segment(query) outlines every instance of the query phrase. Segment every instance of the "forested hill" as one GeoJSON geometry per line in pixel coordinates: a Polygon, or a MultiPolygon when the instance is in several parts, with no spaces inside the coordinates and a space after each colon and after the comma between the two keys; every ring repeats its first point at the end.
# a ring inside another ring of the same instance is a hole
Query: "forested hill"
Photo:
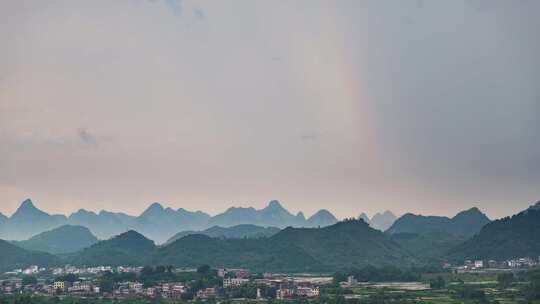
{"type": "Polygon", "coordinates": [[[18,268],[23,268],[32,265],[38,265],[42,267],[58,265],[60,263],[59,259],[55,256],[50,254],[40,252],[36,252],[23,249],[4,240],[0,240],[0,272],[9,271],[18,268]]]}
{"type": "Polygon", "coordinates": [[[440,216],[429,216],[417,215],[410,213],[404,215],[394,222],[394,224],[386,231],[391,234],[404,233],[410,233],[423,234],[435,232],[463,236],[471,236],[479,232],[483,226],[490,222],[489,218],[477,208],[476,207],[460,212],[451,218],[440,216]]]}
{"type": "Polygon", "coordinates": [[[350,220],[322,228],[287,228],[273,236],[265,239],[227,239],[213,238],[203,235],[189,235],[162,247],[155,246],[153,242],[134,231],[127,232],[112,239],[98,243],[70,257],[70,262],[79,265],[131,265],[164,264],[186,267],[192,267],[204,264],[216,266],[239,267],[269,271],[328,271],[368,265],[411,265],[416,261],[385,234],[370,227],[362,221],[350,220]]]}
{"type": "Polygon", "coordinates": [[[497,220],[490,223],[483,227],[479,234],[462,244],[450,250],[449,254],[452,258],[461,260],[465,258],[484,259],[494,259],[499,260],[520,257],[535,257],[540,256],[540,210],[533,208],[527,210],[516,215],[497,220]]]}
{"type": "Polygon", "coordinates": [[[25,241],[14,241],[13,243],[18,246],[30,250],[39,251],[57,254],[75,252],[92,245],[98,242],[98,239],[92,234],[88,228],[80,226],[66,225],[41,233],[25,241]]]}

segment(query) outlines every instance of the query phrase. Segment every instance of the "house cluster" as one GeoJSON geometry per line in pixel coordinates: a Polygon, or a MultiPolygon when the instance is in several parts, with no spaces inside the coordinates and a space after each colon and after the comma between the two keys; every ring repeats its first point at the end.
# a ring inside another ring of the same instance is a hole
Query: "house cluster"
{"type": "Polygon", "coordinates": [[[298,277],[292,277],[281,274],[263,273],[262,278],[258,279],[251,278],[248,269],[217,269],[217,274],[222,283],[200,289],[192,289],[189,282],[159,282],[149,287],[138,281],[113,282],[112,289],[101,290],[101,275],[108,272],[117,273],[141,273],[142,267],[117,267],[103,266],[87,268],[80,268],[68,265],[63,267],[46,269],[34,266],[14,271],[15,275],[10,280],[0,281],[0,293],[26,293],[40,295],[67,295],[83,297],[95,297],[99,296],[119,298],[141,297],[171,299],[169,300],[191,299],[206,299],[217,298],[230,295],[229,291],[240,286],[253,283],[250,288],[257,288],[257,298],[262,299],[272,295],[267,293],[269,289],[275,292],[275,296],[280,300],[299,298],[316,298],[320,295],[319,285],[324,284],[324,281],[317,281],[318,278],[302,276],[298,277]],[[51,281],[51,275],[56,278],[51,281]]]}
{"type": "Polygon", "coordinates": [[[344,288],[348,288],[352,287],[358,283],[357,279],[352,275],[350,275],[347,277],[347,281],[341,282],[340,283],[340,287],[344,288]]]}
{"type": "Polygon", "coordinates": [[[217,271],[217,276],[223,279],[223,288],[228,289],[226,288],[230,288],[237,287],[249,283],[249,279],[250,273],[248,270],[242,269],[233,269],[219,268],[217,271]]]}
{"type": "MultiPolygon", "coordinates": [[[[116,284],[113,293],[114,297],[119,298],[125,297],[141,296],[153,298],[160,297],[164,299],[177,300],[183,299],[183,296],[188,292],[188,288],[184,284],[179,282],[175,283],[163,283],[150,287],[143,288],[143,284],[137,282],[125,282],[116,284]]],[[[197,299],[203,299],[218,298],[220,294],[218,287],[211,287],[209,288],[205,288],[198,290],[194,296],[197,299]]]]}
{"type": "Polygon", "coordinates": [[[522,257],[518,258],[500,261],[494,260],[465,260],[462,266],[455,267],[455,271],[459,273],[472,271],[485,270],[508,269],[526,269],[535,267],[540,265],[540,257],[536,260],[532,258],[528,257],[522,257]]]}
{"type": "Polygon", "coordinates": [[[3,273],[6,275],[34,275],[46,272],[50,272],[54,275],[75,274],[94,274],[94,275],[106,272],[130,273],[137,273],[141,271],[143,267],[128,267],[122,266],[114,267],[108,266],[86,267],[77,267],[69,265],[65,265],[64,267],[46,268],[40,267],[36,265],[32,265],[24,269],[15,269],[11,271],[3,273]]]}
{"type": "Polygon", "coordinates": [[[315,286],[309,282],[304,282],[286,281],[281,283],[279,287],[276,291],[276,298],[280,300],[290,299],[299,297],[314,298],[318,297],[320,294],[320,290],[318,286],[315,286]]]}
{"type": "Polygon", "coordinates": [[[117,266],[119,267],[103,266],[91,267],[81,268],[69,265],[65,265],[67,266],[52,269],[52,273],[55,275],[72,274],[94,274],[94,275],[103,273],[116,271],[118,273],[139,273],[142,269],[142,267],[131,267],[117,266]]]}
{"type": "Polygon", "coordinates": [[[218,268],[220,269],[217,269],[217,273],[218,277],[224,278],[229,277],[233,277],[239,279],[245,279],[249,278],[250,274],[249,270],[243,269],[222,268],[218,268]]]}
{"type": "Polygon", "coordinates": [[[1,281],[0,284],[0,293],[8,293],[6,294],[15,293],[21,291],[22,291],[23,286],[22,281],[21,279],[15,279],[13,280],[9,280],[1,281]]]}
{"type": "Polygon", "coordinates": [[[93,281],[87,280],[80,280],[72,283],[65,281],[57,281],[53,282],[53,288],[52,292],[61,293],[67,293],[71,295],[87,296],[100,294],[100,287],[96,286],[93,281]]]}
{"type": "Polygon", "coordinates": [[[35,264],[24,269],[15,269],[9,272],[7,272],[4,274],[11,275],[18,275],[22,274],[27,275],[32,275],[37,274],[43,272],[47,270],[46,268],[41,268],[35,264]]]}
{"type": "Polygon", "coordinates": [[[116,284],[112,294],[116,297],[145,296],[154,298],[155,297],[161,297],[165,299],[181,299],[183,294],[186,293],[187,289],[182,283],[164,283],[158,284],[154,286],[145,288],[142,283],[136,282],[121,282],[121,283],[116,284]]]}
{"type": "Polygon", "coordinates": [[[255,283],[259,285],[265,285],[272,288],[276,289],[276,298],[280,300],[292,299],[297,298],[314,298],[319,297],[320,293],[320,289],[316,284],[311,281],[307,280],[295,280],[291,278],[285,277],[282,278],[278,277],[271,278],[267,277],[268,278],[254,280],[255,283]]]}
{"type": "Polygon", "coordinates": [[[38,282],[24,285],[21,279],[14,279],[10,280],[1,281],[0,288],[0,293],[12,294],[17,293],[26,293],[40,295],[52,295],[60,293],[68,293],[72,295],[83,296],[95,295],[100,293],[100,288],[94,285],[92,281],[83,280],[74,282],[73,283],[64,281],[56,281],[48,284],[45,280],[36,281],[38,282]]]}

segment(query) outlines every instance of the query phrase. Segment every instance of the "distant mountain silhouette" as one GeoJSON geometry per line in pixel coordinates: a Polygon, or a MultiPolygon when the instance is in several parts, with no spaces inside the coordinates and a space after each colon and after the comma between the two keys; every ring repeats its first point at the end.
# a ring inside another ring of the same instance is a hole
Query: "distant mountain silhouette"
{"type": "Polygon", "coordinates": [[[3,224],[0,228],[0,238],[11,240],[16,240],[27,239],[34,235],[57,227],[66,224],[67,218],[62,215],[50,215],[36,208],[30,199],[26,199],[9,219],[5,219],[3,224]]]}
{"type": "Polygon", "coordinates": [[[40,251],[55,254],[75,252],[92,245],[98,242],[98,239],[92,234],[88,228],[80,226],[66,225],[41,233],[25,241],[15,241],[14,244],[25,249],[36,251],[40,251]]]}
{"type": "Polygon", "coordinates": [[[371,225],[371,221],[369,217],[366,213],[361,213],[359,217],[358,218],[362,220],[369,225],[371,225]]]}
{"type": "Polygon", "coordinates": [[[186,231],[180,232],[168,240],[164,245],[167,245],[177,240],[186,236],[196,234],[200,234],[208,236],[214,238],[264,238],[269,237],[281,231],[281,229],[273,227],[264,227],[248,224],[239,225],[230,227],[222,227],[216,226],[200,231],[186,231]]]}
{"type": "Polygon", "coordinates": [[[107,239],[114,235],[117,235],[127,230],[131,227],[135,217],[122,213],[115,213],[104,211],[99,212],[99,214],[82,209],[70,215],[68,219],[70,224],[83,226],[89,228],[99,239],[107,239]]]}
{"type": "Polygon", "coordinates": [[[133,228],[159,243],[166,242],[174,232],[182,231],[188,229],[199,229],[207,226],[209,215],[201,212],[189,212],[183,209],[178,211],[171,208],[164,208],[160,203],[154,203],[139,216],[134,221],[132,225],[133,228]]]}
{"type": "Polygon", "coordinates": [[[1,212],[0,215],[0,230],[1,232],[3,228],[2,228],[5,223],[7,222],[8,218],[8,217],[4,215],[1,212]]]}
{"type": "Polygon", "coordinates": [[[59,258],[53,255],[47,253],[30,251],[19,247],[8,242],[0,239],[0,272],[9,271],[13,270],[17,268],[22,268],[27,267],[31,265],[38,265],[42,267],[58,265],[60,263],[59,258]]]}
{"type": "Polygon", "coordinates": [[[449,251],[449,256],[457,260],[462,260],[466,258],[477,259],[494,259],[499,260],[523,257],[531,257],[535,259],[540,255],[540,208],[540,202],[527,209],[511,217],[506,217],[492,222],[484,226],[479,233],[469,240],[462,244],[457,246],[449,251]]]}
{"type": "Polygon", "coordinates": [[[321,210],[306,220],[302,212],[294,215],[288,211],[277,201],[271,201],[266,208],[258,210],[251,208],[230,208],[224,212],[213,217],[201,211],[192,212],[181,208],[176,210],[164,207],[159,203],[153,203],[139,216],[133,216],[122,213],[116,213],[103,210],[98,213],[81,209],[67,217],[60,215],[50,215],[36,208],[30,200],[25,200],[14,215],[9,218],[0,215],[0,238],[11,240],[26,240],[35,235],[65,225],[86,226],[92,233],[100,239],[107,239],[113,236],[129,230],[136,230],[158,243],[163,243],[176,234],[183,231],[200,231],[214,226],[229,227],[244,224],[256,225],[263,227],[273,227],[284,228],[288,226],[301,227],[311,227],[326,226],[336,223],[337,219],[327,210],[321,210]]]}
{"type": "Polygon", "coordinates": [[[332,225],[338,222],[334,215],[327,210],[326,209],[322,209],[317,212],[309,218],[308,219],[305,226],[308,227],[323,227],[332,225]]]}
{"type": "Polygon", "coordinates": [[[392,236],[392,239],[416,256],[427,258],[439,258],[445,255],[448,250],[456,246],[477,233],[481,230],[483,226],[490,222],[489,218],[477,208],[475,207],[461,212],[452,218],[437,216],[425,216],[408,213],[399,218],[386,232],[392,236]]]}
{"type": "Polygon", "coordinates": [[[294,215],[287,211],[278,201],[273,200],[265,208],[258,210],[251,207],[247,208],[235,207],[230,208],[223,213],[217,215],[210,219],[209,224],[213,226],[229,227],[241,224],[251,224],[266,227],[274,227],[283,228],[289,226],[302,226],[307,225],[303,214],[294,215]]]}
{"type": "Polygon", "coordinates": [[[384,232],[385,231],[395,222],[397,218],[391,211],[388,210],[382,213],[377,213],[370,219],[366,213],[361,213],[359,217],[359,219],[361,219],[368,224],[373,228],[377,229],[384,232]]]}
{"type": "Polygon", "coordinates": [[[371,222],[371,226],[376,229],[383,231],[386,231],[395,222],[397,218],[392,212],[387,210],[388,211],[386,211],[382,213],[377,213],[372,217],[371,222]]]}

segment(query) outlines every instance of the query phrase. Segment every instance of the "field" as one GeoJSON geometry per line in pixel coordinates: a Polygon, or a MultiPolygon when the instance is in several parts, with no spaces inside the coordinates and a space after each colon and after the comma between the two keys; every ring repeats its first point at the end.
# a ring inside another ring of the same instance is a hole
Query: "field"
{"type": "Polygon", "coordinates": [[[331,296],[329,292],[323,293],[329,303],[334,302],[338,303],[340,298],[349,303],[540,303],[538,289],[538,276],[534,273],[510,274],[461,274],[441,273],[437,274],[424,274],[419,282],[386,282],[358,283],[340,290],[341,294],[335,292],[331,296]]]}

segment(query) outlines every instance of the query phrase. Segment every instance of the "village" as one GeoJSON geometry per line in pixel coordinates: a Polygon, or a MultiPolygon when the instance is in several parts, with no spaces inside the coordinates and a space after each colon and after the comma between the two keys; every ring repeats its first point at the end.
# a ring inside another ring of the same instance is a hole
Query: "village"
{"type": "MultiPolygon", "coordinates": [[[[332,276],[272,274],[268,272],[260,274],[253,274],[245,269],[211,269],[207,266],[203,266],[196,269],[174,269],[162,267],[163,281],[158,275],[155,282],[145,283],[137,280],[149,267],[117,267],[105,266],[82,268],[67,265],[61,268],[41,268],[36,265],[23,269],[17,269],[3,274],[0,283],[0,294],[27,294],[41,296],[64,296],[88,298],[105,298],[126,299],[136,297],[156,298],[176,300],[204,300],[222,298],[252,298],[261,300],[271,298],[281,300],[301,298],[313,299],[318,297],[320,293],[320,285],[332,282],[332,276]],[[117,278],[109,282],[103,279],[112,274],[117,278]],[[170,281],[175,274],[186,280],[170,281]],[[201,276],[206,283],[201,285],[201,276]],[[121,278],[130,278],[133,280],[125,280],[121,278]]],[[[160,272],[158,266],[155,271],[160,272]]]]}
{"type": "MultiPolygon", "coordinates": [[[[197,268],[147,267],[117,266],[77,267],[69,265],[62,267],[46,268],[36,265],[23,269],[16,269],[0,275],[0,294],[27,294],[41,296],[64,296],[87,298],[102,298],[127,299],[136,297],[178,300],[204,300],[225,298],[230,299],[246,298],[259,300],[272,299],[284,300],[301,298],[316,299],[321,295],[321,286],[332,283],[333,277],[330,275],[298,274],[252,273],[246,269],[218,268],[213,269],[206,265],[197,268]]],[[[523,271],[531,269],[539,265],[538,261],[528,257],[524,257],[502,261],[465,260],[460,266],[443,263],[441,268],[452,273],[478,273],[523,271]]],[[[359,283],[354,276],[349,275],[346,280],[339,283],[340,288],[354,288],[359,283]]]]}

